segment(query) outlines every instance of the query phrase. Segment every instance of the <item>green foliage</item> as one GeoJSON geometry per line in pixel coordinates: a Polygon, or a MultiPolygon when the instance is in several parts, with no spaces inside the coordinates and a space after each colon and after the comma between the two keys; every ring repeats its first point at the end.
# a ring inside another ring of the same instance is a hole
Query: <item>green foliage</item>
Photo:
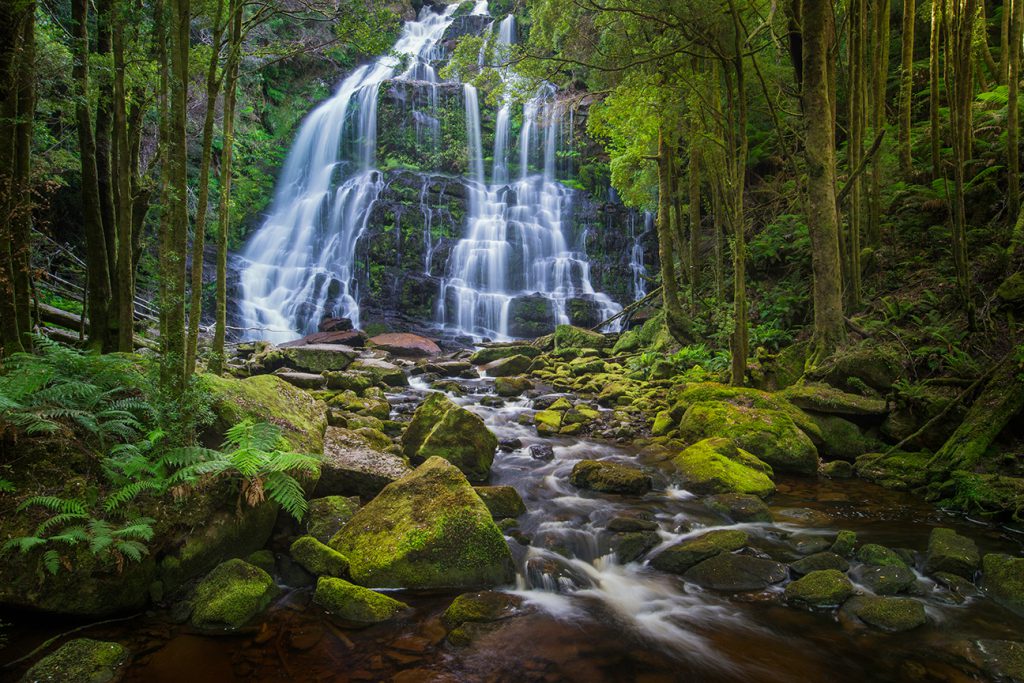
{"type": "Polygon", "coordinates": [[[283,443],[280,427],[267,423],[255,423],[250,420],[244,420],[227,431],[226,440],[220,451],[196,447],[175,449],[166,456],[166,461],[180,468],[174,475],[175,481],[208,483],[221,479],[237,480],[239,484],[239,500],[251,506],[258,505],[268,498],[276,502],[299,521],[307,509],[305,494],[296,476],[319,475],[320,461],[317,457],[281,450],[283,443]]]}

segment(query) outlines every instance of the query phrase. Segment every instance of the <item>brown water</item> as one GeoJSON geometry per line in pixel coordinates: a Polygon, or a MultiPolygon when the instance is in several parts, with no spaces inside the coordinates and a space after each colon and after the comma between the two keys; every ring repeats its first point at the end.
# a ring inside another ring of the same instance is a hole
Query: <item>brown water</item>
{"type": "MultiPolygon", "coordinates": [[[[889,635],[841,619],[835,611],[809,612],[784,606],[780,588],[733,596],[716,595],[636,562],[622,566],[609,554],[605,522],[622,511],[652,512],[661,527],[662,546],[727,523],[656,471],[656,490],[640,499],[580,492],[567,483],[572,464],[582,457],[636,460],[627,447],[589,440],[541,438],[516,422],[516,415],[530,409],[524,401],[499,409],[484,408],[468,397],[461,401],[481,415],[500,437],[520,437],[525,448],[496,458],[492,482],[515,485],[529,509],[520,520],[521,533],[531,540],[529,547],[509,539],[521,573],[515,591],[526,599],[527,615],[503,621],[498,628],[461,649],[447,644],[440,616],[457,592],[431,594],[400,592],[395,595],[416,608],[410,619],[357,630],[338,628],[312,603],[309,588],[289,590],[253,627],[232,635],[211,636],[171,622],[168,613],[155,613],[75,634],[120,641],[134,652],[127,681],[207,683],[301,681],[644,681],[979,681],[979,674],[954,653],[957,641],[980,638],[1020,639],[1024,620],[982,597],[958,604],[949,593],[922,576],[915,596],[925,602],[929,624],[908,633],[889,635]],[[554,446],[555,459],[547,463],[529,457],[527,446],[542,442],[554,446]]],[[[838,529],[856,530],[859,541],[924,551],[931,528],[947,525],[974,539],[983,552],[1021,553],[1021,538],[1011,530],[988,527],[943,513],[917,499],[858,480],[842,481],[781,478],[772,505],[776,523],[741,525],[751,536],[751,545],[783,561],[797,558],[796,541],[830,540],[838,529]]],[[[0,653],[0,662],[13,660],[68,626],[11,616],[11,645],[0,653]]],[[[0,669],[0,680],[16,680],[21,670],[0,669]]]]}

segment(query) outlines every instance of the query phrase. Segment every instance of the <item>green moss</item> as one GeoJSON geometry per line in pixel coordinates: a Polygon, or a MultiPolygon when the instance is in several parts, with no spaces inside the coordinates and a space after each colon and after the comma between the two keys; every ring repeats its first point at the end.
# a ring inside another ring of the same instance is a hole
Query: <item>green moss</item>
{"type": "Polygon", "coordinates": [[[867,624],[888,632],[900,632],[914,629],[924,624],[927,620],[924,607],[919,601],[909,598],[858,596],[847,601],[843,608],[867,624]]]}
{"type": "Polygon", "coordinates": [[[1014,557],[1003,554],[990,553],[985,555],[982,562],[982,586],[986,593],[998,602],[1020,614],[1024,614],[1024,558],[1014,557]]]}
{"type": "Polygon", "coordinates": [[[562,413],[554,410],[542,410],[536,412],[533,417],[534,422],[537,428],[538,434],[544,435],[557,433],[561,426],[563,417],[562,413]]]}
{"type": "Polygon", "coordinates": [[[487,508],[459,470],[443,459],[434,456],[407,476],[388,485],[375,499],[359,510],[349,523],[331,540],[330,545],[349,559],[351,575],[356,582],[369,586],[423,588],[500,585],[513,578],[511,555],[501,532],[496,526],[487,508]]]}
{"type": "Polygon", "coordinates": [[[840,530],[830,548],[830,551],[846,559],[853,557],[855,551],[857,540],[857,533],[847,530],[840,530]]]}
{"type": "Polygon", "coordinates": [[[473,593],[467,593],[457,596],[442,615],[442,621],[448,629],[454,629],[468,622],[492,622],[517,615],[523,599],[518,596],[496,591],[483,591],[473,593]]]}
{"type": "Polygon", "coordinates": [[[491,377],[505,377],[522,374],[528,370],[531,365],[531,359],[524,355],[514,355],[495,361],[493,365],[487,368],[486,374],[491,377]]]}
{"type": "Polygon", "coordinates": [[[957,534],[954,530],[946,528],[934,528],[930,534],[927,555],[924,566],[924,570],[927,574],[946,573],[958,575],[969,580],[973,578],[974,574],[980,566],[980,557],[977,546],[971,539],[957,534]]]}
{"type": "Polygon", "coordinates": [[[926,453],[910,453],[898,451],[891,453],[869,453],[856,458],[855,469],[858,476],[886,487],[897,490],[908,490],[926,484],[928,477],[928,466],[931,456],[926,453]]]}
{"type": "Polygon", "coordinates": [[[528,379],[524,377],[498,377],[495,381],[495,391],[499,397],[511,397],[518,396],[533,388],[533,383],[528,379]]]}
{"type": "Polygon", "coordinates": [[[120,679],[124,671],[119,671],[129,660],[130,652],[119,643],[102,641],[85,638],[78,638],[67,642],[55,651],[40,660],[24,675],[21,681],[45,683],[63,683],[67,682],[86,683],[103,683],[120,679]]]}
{"type": "Polygon", "coordinates": [[[807,383],[788,387],[778,394],[801,409],[835,415],[858,416],[884,416],[888,411],[888,404],[884,399],[867,397],[845,392],[826,384],[814,383],[807,383]]]}
{"type": "Polygon", "coordinates": [[[344,577],[348,575],[349,561],[340,553],[311,536],[302,536],[294,541],[290,548],[290,554],[295,561],[312,574],[319,576],[344,577]]]}
{"type": "Polygon", "coordinates": [[[614,462],[590,460],[581,460],[574,465],[570,478],[571,483],[579,488],[587,489],[601,492],[640,495],[652,489],[652,482],[650,476],[633,467],[614,462]]]}
{"type": "Polygon", "coordinates": [[[541,354],[540,349],[529,345],[509,345],[505,346],[495,346],[479,349],[470,356],[469,361],[477,365],[484,365],[500,359],[520,355],[530,358],[535,358],[541,354]]]}
{"type": "Polygon", "coordinates": [[[376,418],[380,420],[386,420],[390,415],[391,406],[381,390],[375,387],[369,387],[364,390],[363,396],[359,396],[353,390],[346,390],[336,394],[328,401],[328,405],[345,411],[376,418]]]}
{"type": "Polygon", "coordinates": [[[274,553],[267,549],[262,549],[252,553],[244,559],[246,562],[261,569],[269,574],[274,572],[276,565],[274,553]]]}
{"type": "Polygon", "coordinates": [[[785,593],[786,600],[792,604],[809,608],[818,608],[839,606],[853,594],[854,590],[851,582],[842,571],[835,569],[824,569],[810,572],[800,579],[792,582],[786,586],[785,593]]]}
{"type": "Polygon", "coordinates": [[[775,486],[771,479],[772,468],[753,455],[740,449],[730,439],[715,437],[700,441],[685,449],[672,460],[673,464],[683,479],[687,488],[697,493],[742,493],[765,497],[775,492],[775,486]]]}
{"type": "Polygon", "coordinates": [[[906,564],[899,554],[892,550],[878,544],[864,544],[857,552],[856,557],[858,561],[866,564],[878,566],[896,566],[905,567],[906,564]]]}
{"type": "Polygon", "coordinates": [[[492,517],[496,520],[518,517],[526,512],[526,507],[521,497],[515,488],[511,486],[479,486],[473,488],[491,513],[492,517]]]}
{"type": "Polygon", "coordinates": [[[738,387],[712,382],[686,383],[674,388],[669,394],[669,402],[680,415],[693,403],[705,401],[730,403],[738,407],[769,410],[781,412],[791,419],[795,425],[816,443],[820,440],[821,435],[818,427],[812,418],[780,395],[745,387],[738,387]]]}
{"type": "Polygon", "coordinates": [[[218,627],[238,628],[265,609],[278,591],[271,576],[266,572],[239,559],[233,559],[219,565],[198,584],[193,601],[194,608],[192,619],[194,625],[207,628],[218,627]]]}
{"type": "Polygon", "coordinates": [[[681,574],[693,566],[722,552],[730,552],[738,550],[747,545],[749,539],[747,533],[741,530],[729,529],[712,531],[699,537],[681,542],[666,549],[651,560],[651,565],[657,569],[673,573],[681,574]]]}
{"type": "Polygon", "coordinates": [[[387,596],[338,578],[322,577],[318,580],[313,600],[324,609],[344,621],[363,625],[367,625],[390,620],[409,610],[409,606],[404,603],[387,596]]]}
{"type": "Polygon", "coordinates": [[[554,335],[555,349],[574,348],[584,348],[601,349],[605,347],[607,343],[606,338],[602,334],[569,325],[557,325],[554,335]]]}
{"type": "Polygon", "coordinates": [[[478,416],[452,402],[442,394],[435,393],[428,396],[417,408],[408,427],[402,437],[402,451],[414,464],[435,456],[443,458],[455,465],[473,482],[483,482],[488,478],[498,440],[478,416]]]}
{"type": "Polygon", "coordinates": [[[359,498],[339,496],[327,496],[309,501],[306,523],[306,531],[313,537],[325,543],[339,531],[351,518],[359,508],[359,498]]]}

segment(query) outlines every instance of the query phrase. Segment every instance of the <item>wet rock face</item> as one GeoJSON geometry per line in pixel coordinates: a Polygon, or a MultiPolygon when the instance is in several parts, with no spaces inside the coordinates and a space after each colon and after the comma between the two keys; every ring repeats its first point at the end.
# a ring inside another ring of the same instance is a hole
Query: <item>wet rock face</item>
{"type": "Polygon", "coordinates": [[[618,463],[589,460],[582,460],[573,467],[570,479],[572,484],[580,488],[609,493],[640,495],[649,491],[652,487],[651,477],[638,469],[618,463]]]}
{"type": "Polygon", "coordinates": [[[736,592],[762,590],[773,584],[782,582],[787,576],[786,565],[777,562],[747,555],[742,555],[723,552],[694,566],[685,572],[684,578],[705,588],[726,592],[736,592]]]}

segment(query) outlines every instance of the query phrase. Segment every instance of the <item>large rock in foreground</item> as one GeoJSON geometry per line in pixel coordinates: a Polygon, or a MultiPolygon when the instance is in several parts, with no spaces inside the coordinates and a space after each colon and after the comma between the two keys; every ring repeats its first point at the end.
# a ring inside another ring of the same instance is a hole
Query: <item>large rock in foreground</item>
{"type": "Polygon", "coordinates": [[[352,580],[364,586],[397,588],[486,587],[509,583],[514,577],[511,554],[502,534],[494,522],[489,511],[461,472],[450,463],[440,457],[432,457],[413,472],[389,485],[373,500],[361,509],[329,544],[348,558],[352,580]]]}
{"type": "Polygon", "coordinates": [[[198,584],[195,594],[192,622],[196,626],[208,628],[239,628],[268,606],[278,590],[271,576],[261,569],[238,559],[234,559],[219,565],[198,584]]]}
{"type": "Polygon", "coordinates": [[[374,496],[390,483],[407,474],[411,470],[399,456],[373,448],[363,436],[351,430],[337,427],[328,427],[326,431],[321,476],[316,489],[318,495],[324,496],[341,495],[358,495],[366,498],[374,496]]]}
{"type": "Polygon", "coordinates": [[[1019,614],[1024,614],[1024,559],[1003,554],[990,553],[984,556],[982,568],[983,573],[982,584],[983,589],[994,599],[1019,614]]]}
{"type": "Polygon", "coordinates": [[[39,661],[21,679],[23,683],[49,682],[114,683],[121,680],[124,674],[124,665],[130,657],[129,651],[119,643],[80,638],[69,641],[56,650],[39,661]]]}
{"type": "Polygon", "coordinates": [[[711,494],[728,493],[749,494],[763,498],[772,494],[776,488],[771,478],[772,468],[755,456],[739,448],[730,439],[719,437],[700,440],[683,451],[671,461],[684,480],[687,489],[699,494],[711,494]]]}
{"type": "Polygon", "coordinates": [[[466,409],[459,407],[442,394],[433,392],[417,408],[408,427],[402,437],[403,452],[415,464],[436,456],[445,459],[457,467],[473,482],[480,483],[487,481],[497,446],[497,439],[480,418],[466,409]]]}

